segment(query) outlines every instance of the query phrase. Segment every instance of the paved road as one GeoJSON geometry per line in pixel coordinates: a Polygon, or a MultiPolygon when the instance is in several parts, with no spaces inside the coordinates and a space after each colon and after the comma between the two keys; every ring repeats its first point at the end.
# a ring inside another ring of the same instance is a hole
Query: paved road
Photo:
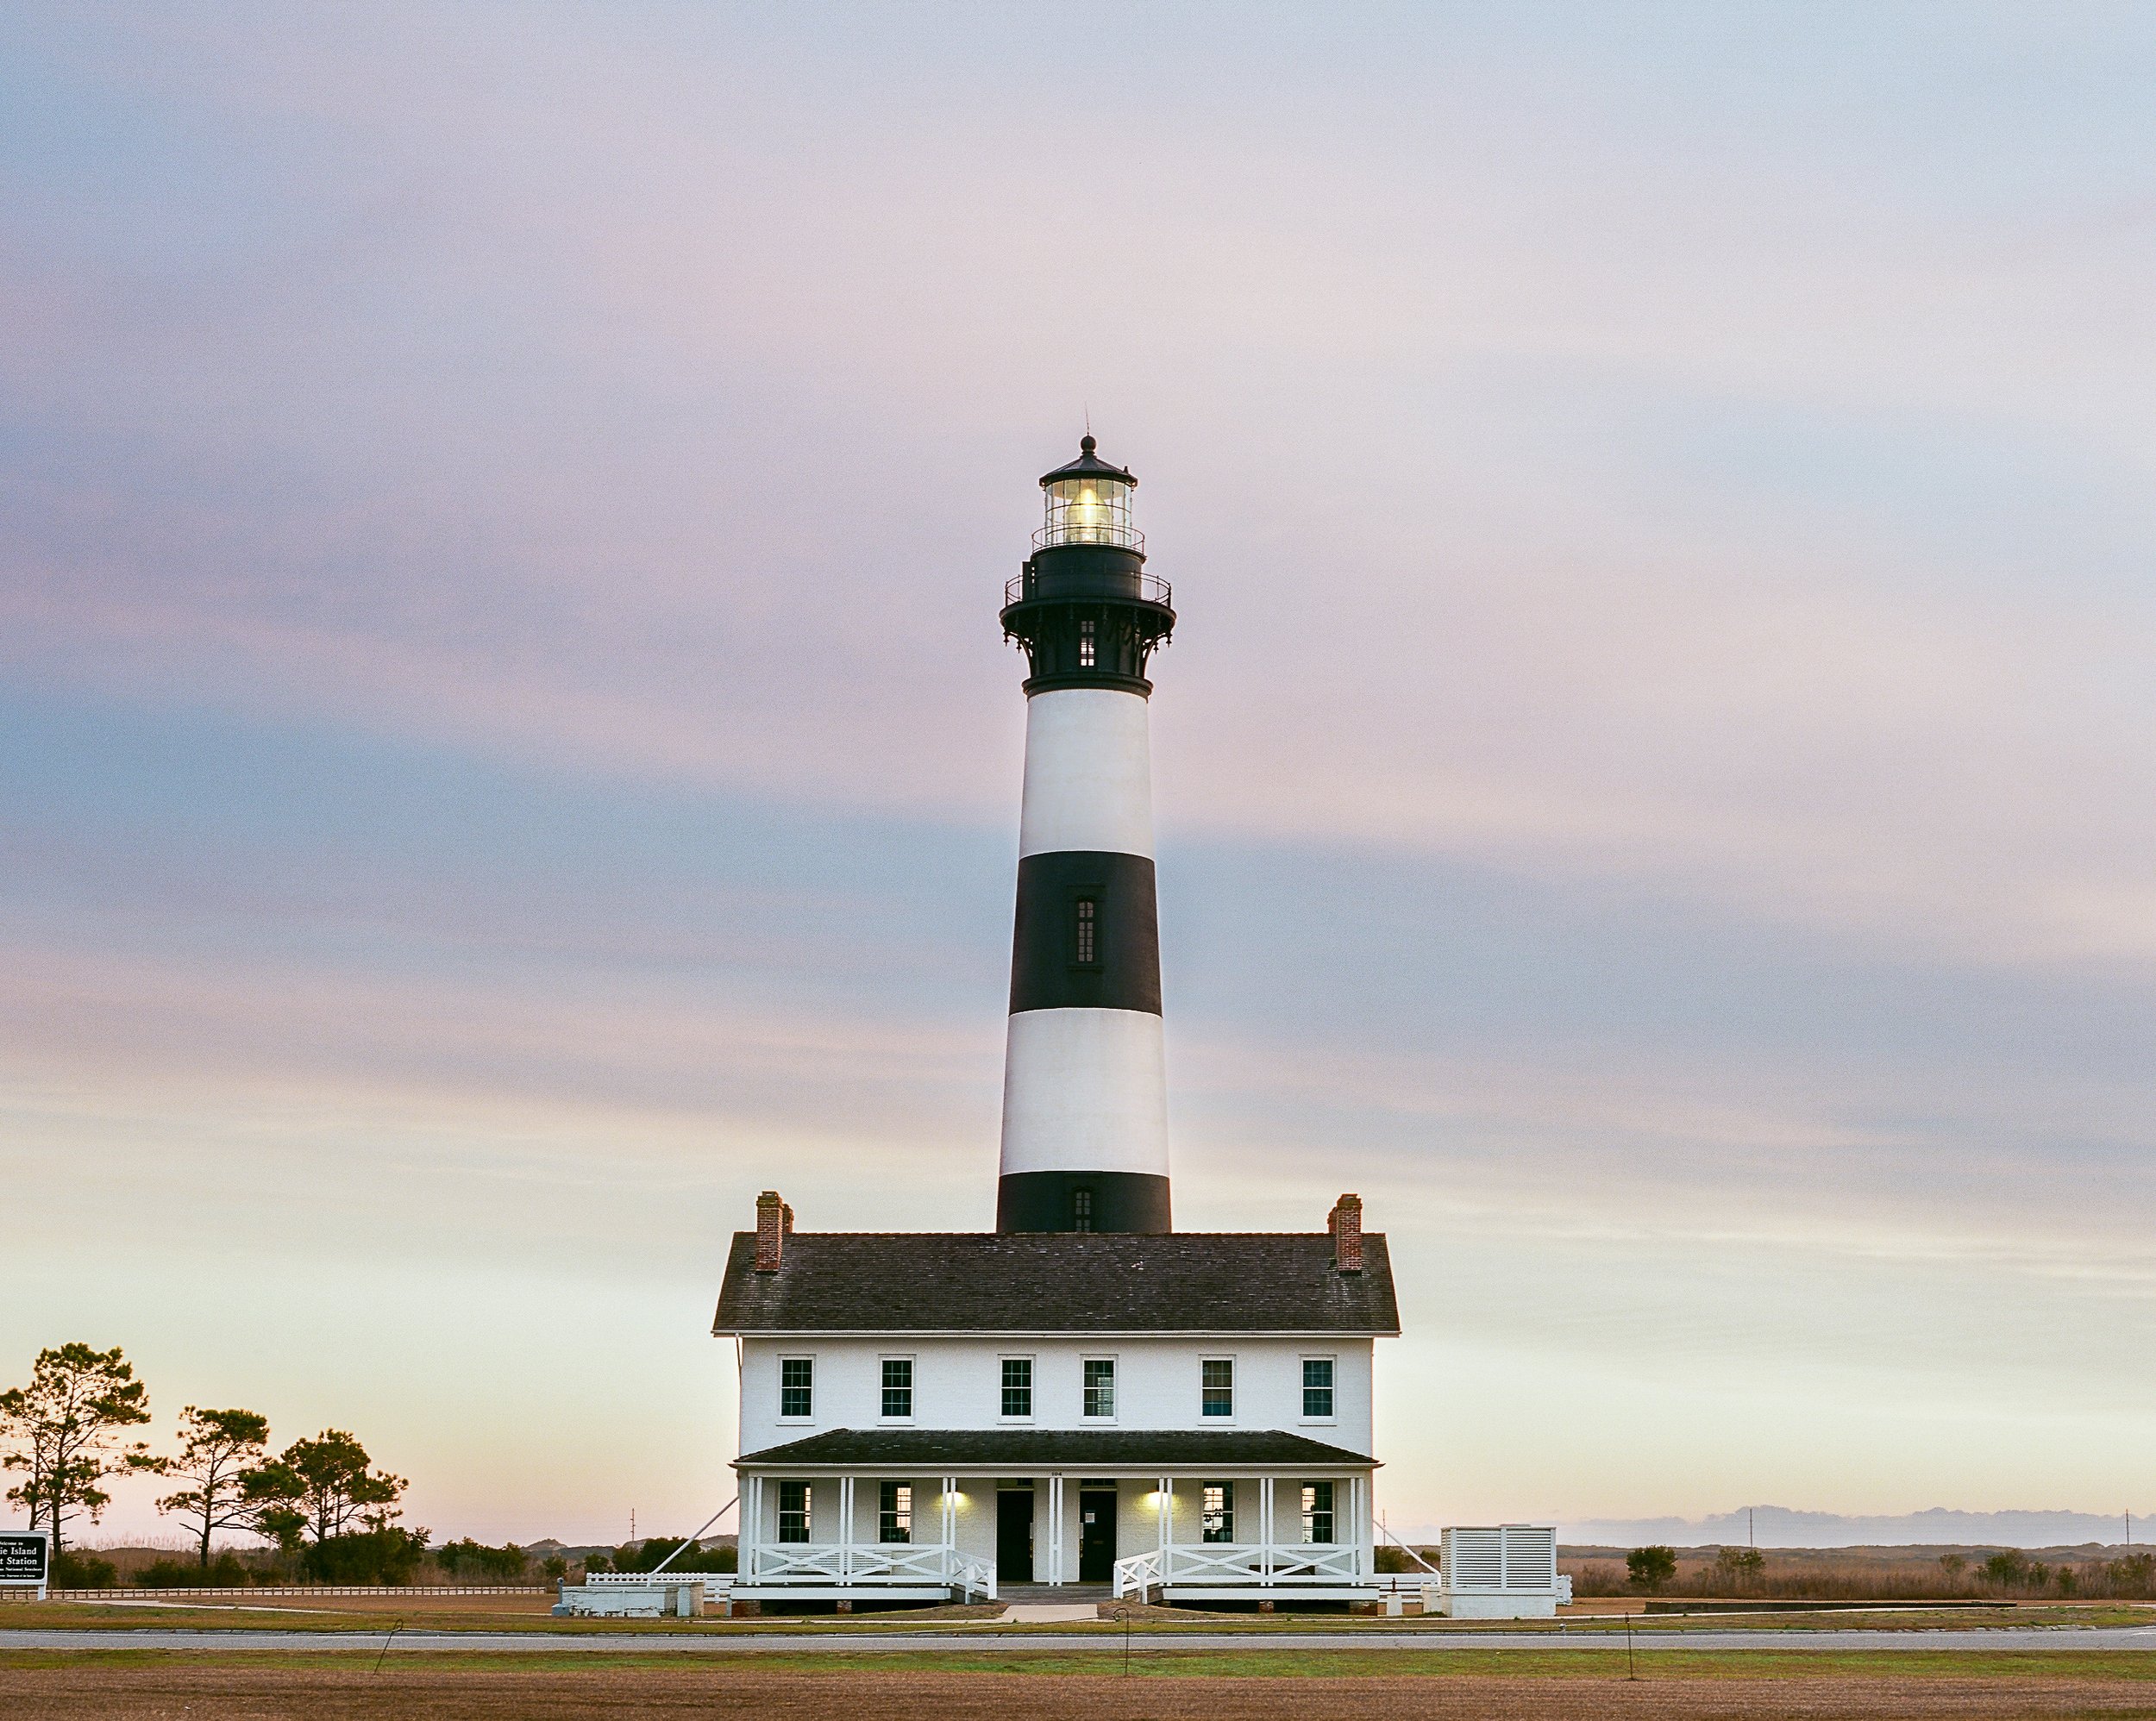
{"type": "MultiPolygon", "coordinates": [[[[915,1652],[1123,1650],[1120,1633],[1054,1634],[993,1629],[857,1632],[801,1628],[749,1633],[398,1632],[392,1650],[523,1653],[568,1651],[728,1655],[915,1652]]],[[[1634,1634],[1633,1645],[1641,1655],[1670,1650],[1914,1651],[2156,1651],[2156,1625],[2128,1628],[1779,1631],[1741,1629],[1634,1634]]],[[[1131,1634],[1132,1654],[1206,1650],[1316,1649],[1355,1651],[1535,1649],[1610,1652],[1625,1647],[1622,1632],[1269,1632],[1131,1634]]],[[[385,1632],[79,1628],[0,1630],[0,1649],[62,1649],[380,1650],[385,1632]]]]}

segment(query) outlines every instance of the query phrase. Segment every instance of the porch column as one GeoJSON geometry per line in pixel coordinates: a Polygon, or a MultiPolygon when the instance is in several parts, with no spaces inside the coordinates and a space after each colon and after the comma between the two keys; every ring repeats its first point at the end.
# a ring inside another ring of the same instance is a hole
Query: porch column
{"type": "Polygon", "coordinates": [[[737,1573],[741,1578],[747,1579],[754,1575],[756,1534],[761,1524],[760,1504],[761,1477],[744,1475],[741,1478],[737,1523],[737,1573]]]}
{"type": "Polygon", "coordinates": [[[1171,1574],[1172,1505],[1172,1477],[1163,1476],[1159,1479],[1158,1508],[1159,1544],[1161,1552],[1160,1572],[1163,1584],[1171,1574]]]}
{"type": "Polygon", "coordinates": [[[855,1494],[853,1476],[846,1475],[839,1478],[839,1572],[842,1580],[851,1578],[853,1571],[853,1553],[854,1534],[853,1516],[855,1494]]]}
{"type": "Polygon", "coordinates": [[[1048,1546],[1048,1584],[1061,1585],[1063,1581],[1063,1518],[1064,1480],[1060,1472],[1049,1476],[1048,1499],[1049,1526],[1048,1546]]]}
{"type": "Polygon", "coordinates": [[[1375,1549],[1373,1478],[1365,1473],[1356,1479],[1359,1553],[1358,1562],[1358,1576],[1366,1580],[1375,1575],[1375,1549]]]}
{"type": "Polygon", "coordinates": [[[1275,1566],[1275,1479],[1268,1474],[1259,1480],[1259,1514],[1260,1569],[1262,1576],[1269,1582],[1275,1566]]]}

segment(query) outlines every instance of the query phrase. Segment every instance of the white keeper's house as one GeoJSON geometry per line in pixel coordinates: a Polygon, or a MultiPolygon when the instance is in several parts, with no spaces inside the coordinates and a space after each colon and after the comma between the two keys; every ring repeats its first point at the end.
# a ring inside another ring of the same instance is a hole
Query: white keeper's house
{"type": "Polygon", "coordinates": [[[1002,626],[1029,657],[1027,734],[996,1230],[945,1234],[799,1232],[778,1193],[759,1198],[756,1229],[734,1237],[714,1329],[736,1341],[740,1370],[739,1603],[907,1602],[996,1596],[1037,1585],[1188,1602],[1363,1601],[1374,1596],[1374,1341],[1400,1330],[1385,1237],[1363,1232],[1359,1198],[1341,1195],[1321,1230],[1225,1234],[1176,1231],[1171,1223],[1148,736],[1148,661],[1175,623],[1168,584],[1150,573],[1131,517],[1131,473],[1099,460],[1088,435],[1077,460],[1043,478],[1047,517],[1022,572],[1006,587],[1002,626]]]}

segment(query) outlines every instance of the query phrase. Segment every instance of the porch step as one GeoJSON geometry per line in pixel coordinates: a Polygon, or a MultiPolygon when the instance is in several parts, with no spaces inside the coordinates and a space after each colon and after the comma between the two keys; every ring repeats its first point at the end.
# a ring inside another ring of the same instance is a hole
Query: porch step
{"type": "Polygon", "coordinates": [[[997,1590],[998,1600],[1027,1605],[1088,1604],[1112,1599],[1112,1586],[1108,1584],[1075,1584],[999,1583],[997,1590]]]}

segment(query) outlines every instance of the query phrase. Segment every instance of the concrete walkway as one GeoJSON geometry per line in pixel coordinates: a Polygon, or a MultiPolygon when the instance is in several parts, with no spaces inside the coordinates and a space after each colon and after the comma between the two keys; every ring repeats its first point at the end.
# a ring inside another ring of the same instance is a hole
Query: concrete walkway
{"type": "MultiPolygon", "coordinates": [[[[750,1632],[444,1632],[407,1630],[394,1634],[392,1652],[592,1653],[753,1655],[914,1653],[1123,1651],[1121,1631],[1023,1635],[998,1621],[969,1628],[924,1627],[905,1631],[835,1630],[807,1626],[750,1632]]],[[[1667,1651],[1998,1652],[2156,1651],[2156,1625],[2127,1628],[2075,1627],[1879,1631],[1864,1630],[1639,1631],[1633,1646],[1642,1655],[1667,1651]]],[[[1251,1631],[1134,1632],[1128,1640],[1131,1654],[1231,1650],[1421,1651],[1536,1649],[1621,1654],[1626,1635],[1618,1632],[1338,1631],[1275,1629],[1251,1631]]],[[[39,1628],[0,1630],[0,1649],[183,1649],[265,1651],[380,1650],[390,1633],[222,1630],[39,1628]]]]}

